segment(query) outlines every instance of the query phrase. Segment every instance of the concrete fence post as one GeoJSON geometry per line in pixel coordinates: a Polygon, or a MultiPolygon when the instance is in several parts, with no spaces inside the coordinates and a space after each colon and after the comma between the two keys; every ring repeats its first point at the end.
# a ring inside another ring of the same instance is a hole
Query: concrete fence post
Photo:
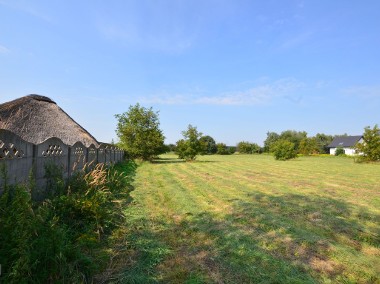
{"type": "Polygon", "coordinates": [[[68,170],[68,178],[70,178],[71,174],[71,153],[72,149],[69,145],[68,149],[68,153],[67,157],[68,161],[67,160],[68,170]]]}
{"type": "MultiPolygon", "coordinates": [[[[31,170],[32,174],[32,178],[35,180],[33,181],[37,181],[37,164],[38,150],[38,146],[33,144],[32,149],[32,168],[31,170]]],[[[36,193],[32,193],[33,196],[36,193]]]]}

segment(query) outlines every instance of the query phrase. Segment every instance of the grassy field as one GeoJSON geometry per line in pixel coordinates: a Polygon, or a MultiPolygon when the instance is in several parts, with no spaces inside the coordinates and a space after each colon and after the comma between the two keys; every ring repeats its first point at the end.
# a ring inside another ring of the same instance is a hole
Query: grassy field
{"type": "Polygon", "coordinates": [[[275,161],[271,156],[261,155],[203,156],[195,162],[185,163],[170,155],[165,155],[154,163],[144,163],[139,166],[134,184],[133,199],[126,210],[128,222],[115,241],[119,244],[110,271],[114,272],[113,279],[125,283],[349,283],[380,283],[380,165],[370,164],[355,164],[352,159],[340,157],[304,157],[288,162],[275,161]]]}

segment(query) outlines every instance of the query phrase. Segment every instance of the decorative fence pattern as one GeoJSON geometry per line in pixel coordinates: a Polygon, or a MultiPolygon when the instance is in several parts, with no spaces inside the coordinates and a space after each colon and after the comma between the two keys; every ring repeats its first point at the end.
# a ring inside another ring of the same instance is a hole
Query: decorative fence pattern
{"type": "MultiPolygon", "coordinates": [[[[70,177],[73,172],[83,169],[85,165],[93,166],[99,163],[103,163],[109,165],[123,160],[125,156],[124,151],[110,144],[103,143],[96,147],[93,144],[86,148],[80,141],[71,146],[66,145],[58,138],[53,137],[40,144],[36,145],[25,141],[21,138],[8,130],[0,129],[0,165],[5,164],[7,170],[8,182],[11,184],[24,183],[28,181],[31,173],[33,173],[37,187],[43,190],[46,186],[45,171],[45,164],[52,163],[62,169],[64,178],[70,177]]],[[[4,182],[0,176],[0,195],[3,190],[4,182]]]]}

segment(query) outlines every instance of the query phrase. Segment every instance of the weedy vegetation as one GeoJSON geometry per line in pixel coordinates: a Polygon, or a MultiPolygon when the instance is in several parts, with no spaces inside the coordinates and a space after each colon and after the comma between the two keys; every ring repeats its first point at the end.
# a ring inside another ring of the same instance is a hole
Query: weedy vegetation
{"type": "MultiPolygon", "coordinates": [[[[124,209],[129,200],[129,194],[132,189],[131,184],[136,165],[132,162],[125,162],[106,168],[102,165],[98,165],[94,168],[79,172],[65,183],[58,167],[51,165],[46,165],[46,172],[47,184],[50,196],[42,202],[36,202],[31,200],[31,191],[36,190],[35,183],[31,178],[29,184],[12,186],[5,182],[4,191],[0,198],[0,263],[2,267],[0,281],[6,283],[89,283],[96,280],[95,276],[99,270],[105,270],[112,256],[112,238],[120,226],[124,224],[124,209]]],[[[2,167],[2,179],[6,181],[7,177],[6,169],[2,167]]]]}

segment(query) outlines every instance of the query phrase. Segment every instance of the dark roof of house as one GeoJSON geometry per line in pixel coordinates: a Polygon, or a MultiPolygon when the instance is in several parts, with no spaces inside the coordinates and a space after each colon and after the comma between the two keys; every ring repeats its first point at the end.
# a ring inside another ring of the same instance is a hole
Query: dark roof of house
{"type": "Polygon", "coordinates": [[[97,147],[100,143],[88,132],[76,122],[53,101],[47,97],[36,95],[29,95],[6,103],[0,104],[0,129],[6,129],[16,134],[26,141],[35,144],[39,144],[52,137],[60,138],[65,144],[73,146],[77,141],[81,142],[87,147],[93,144],[97,147]]]}
{"type": "Polygon", "coordinates": [[[356,145],[363,136],[359,135],[355,136],[349,136],[335,137],[331,143],[326,147],[330,148],[347,147],[352,147],[356,145]]]}

